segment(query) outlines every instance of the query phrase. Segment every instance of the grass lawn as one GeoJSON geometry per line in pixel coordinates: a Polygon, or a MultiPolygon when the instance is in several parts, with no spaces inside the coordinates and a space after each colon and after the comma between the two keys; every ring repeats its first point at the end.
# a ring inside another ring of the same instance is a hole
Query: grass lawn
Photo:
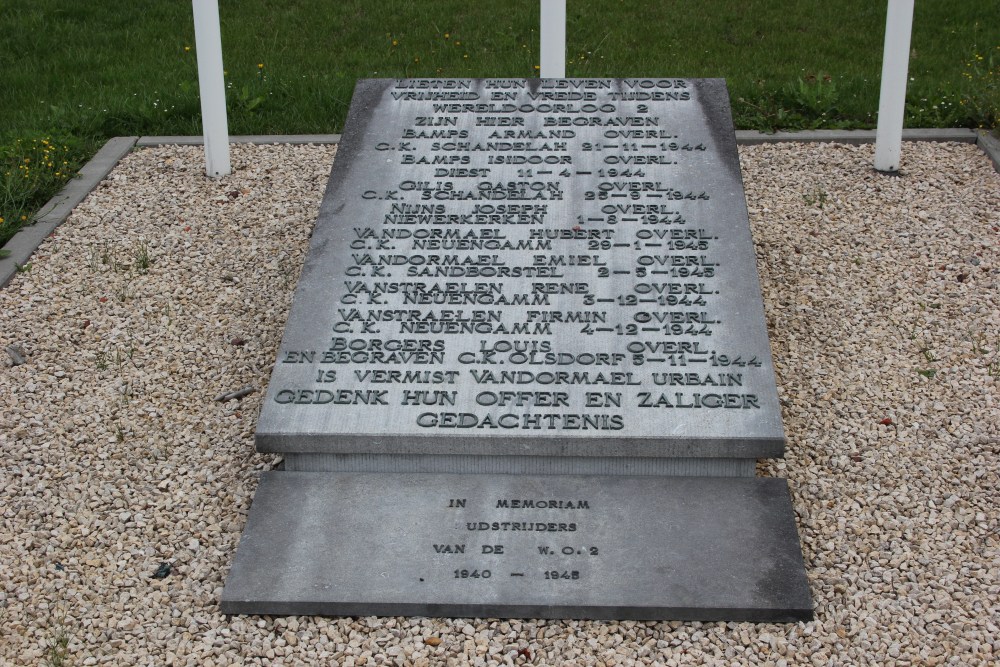
{"type": "MultiPolygon", "coordinates": [[[[0,245],[110,136],[201,133],[191,4],[185,0],[0,0],[0,245]]],[[[568,0],[567,75],[573,77],[722,77],[728,80],[737,128],[762,130],[873,127],[877,105],[886,5],[885,1],[697,0],[568,0]]],[[[539,0],[480,2],[462,0],[220,0],[231,134],[338,132],[342,126],[357,77],[529,77],[537,74],[539,0]]],[[[917,1],[912,41],[906,126],[913,127],[994,127],[1000,106],[1000,0],[917,1]]]]}

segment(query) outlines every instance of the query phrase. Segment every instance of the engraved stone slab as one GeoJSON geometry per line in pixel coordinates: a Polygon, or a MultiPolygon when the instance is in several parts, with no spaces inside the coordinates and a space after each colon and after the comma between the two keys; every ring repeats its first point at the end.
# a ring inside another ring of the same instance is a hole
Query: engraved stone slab
{"type": "Polygon", "coordinates": [[[785,479],[753,479],[337,473],[264,473],[220,605],[227,614],[420,615],[430,616],[782,621],[810,620],[812,606],[785,479]]]}
{"type": "Polygon", "coordinates": [[[359,81],[258,425],[258,449],[290,453],[617,457],[761,458],[782,455],[784,438],[726,89],[723,80],[644,79],[528,80],[406,80],[359,81]]]}

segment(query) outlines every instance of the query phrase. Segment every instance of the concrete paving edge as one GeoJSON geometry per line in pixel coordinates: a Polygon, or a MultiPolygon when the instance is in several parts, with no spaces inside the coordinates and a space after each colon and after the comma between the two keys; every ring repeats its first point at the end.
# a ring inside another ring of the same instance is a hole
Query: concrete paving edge
{"type": "MultiPolygon", "coordinates": [[[[857,145],[875,142],[876,134],[875,130],[813,130],[805,131],[765,133],[750,130],[736,132],[737,143],[750,145],[754,144],[786,142],[820,142],[843,143],[857,145]]],[[[977,143],[977,130],[958,128],[937,129],[933,128],[903,129],[902,140],[907,141],[921,141],[977,143]]]]}
{"type": "MultiPolygon", "coordinates": [[[[239,135],[230,137],[230,143],[241,144],[332,144],[339,143],[341,134],[308,134],[306,135],[239,135]]],[[[203,136],[144,136],[137,139],[136,146],[141,147],[151,147],[169,145],[203,145],[203,136]]]]}
{"type": "MultiPolygon", "coordinates": [[[[5,247],[11,255],[0,259],[0,289],[7,285],[20,267],[24,266],[41,241],[65,220],[76,206],[102,181],[119,161],[135,147],[151,147],[167,145],[200,145],[204,142],[201,136],[112,137],[80,171],[78,176],[65,187],[44,206],[36,223],[20,230],[5,247]]],[[[756,131],[736,131],[737,143],[747,145],[786,142],[830,142],[854,144],[874,143],[875,130],[814,130],[798,132],[779,132],[767,134],[756,131]]],[[[990,132],[967,129],[918,129],[903,130],[903,141],[922,141],[974,143],[990,157],[996,170],[1000,173],[1000,140],[990,132]]],[[[306,135],[262,135],[230,136],[230,142],[238,144],[334,144],[340,141],[340,134],[310,134],[306,135]]]]}
{"type": "MultiPolygon", "coordinates": [[[[737,144],[752,144],[786,142],[831,142],[853,144],[873,143],[875,139],[875,130],[814,130],[810,131],[765,133],[754,131],[736,131],[737,144]]],[[[977,131],[963,128],[951,129],[918,128],[903,130],[903,141],[925,141],[977,143],[977,131]]],[[[341,134],[316,134],[314,135],[251,135],[230,137],[231,143],[272,144],[277,143],[300,144],[326,144],[339,143],[341,134]]],[[[142,136],[135,144],[140,147],[171,145],[200,145],[204,142],[202,136],[142,136]]]]}
{"type": "Polygon", "coordinates": [[[23,228],[3,247],[10,252],[10,256],[0,258],[0,288],[6,286],[19,269],[25,265],[33,252],[52,231],[66,220],[74,208],[100,183],[125,155],[131,151],[139,137],[116,137],[109,140],[90,161],[83,166],[76,177],[43,206],[35,223],[23,228]]]}
{"type": "Polygon", "coordinates": [[[981,150],[989,156],[992,161],[996,171],[1000,173],[1000,139],[990,131],[984,130],[980,130],[978,134],[977,144],[981,150]]]}

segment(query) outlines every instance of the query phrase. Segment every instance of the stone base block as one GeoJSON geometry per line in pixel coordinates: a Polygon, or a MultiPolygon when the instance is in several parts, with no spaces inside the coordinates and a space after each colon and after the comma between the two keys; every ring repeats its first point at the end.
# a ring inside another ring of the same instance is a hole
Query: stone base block
{"type": "Polygon", "coordinates": [[[786,480],[766,478],[349,473],[279,471],[264,473],[222,597],[221,609],[226,614],[416,615],[420,616],[761,621],[798,621],[812,619],[812,605],[786,480]]]}

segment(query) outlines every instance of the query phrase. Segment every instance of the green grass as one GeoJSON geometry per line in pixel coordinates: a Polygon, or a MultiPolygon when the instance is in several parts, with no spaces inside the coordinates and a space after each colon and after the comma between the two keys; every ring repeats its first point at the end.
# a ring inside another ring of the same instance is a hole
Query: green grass
{"type": "Polygon", "coordinates": [[[64,136],[60,142],[50,137],[25,136],[0,145],[0,247],[12,236],[14,230],[27,223],[38,213],[43,205],[75,174],[88,147],[71,136],[64,136]]]}
{"type": "MultiPolygon", "coordinates": [[[[877,102],[886,2],[865,0],[833,0],[824,3],[765,0],[699,2],[695,0],[568,0],[567,75],[575,77],[722,77],[728,80],[737,127],[750,130],[873,127],[877,102]]],[[[232,134],[338,132],[342,126],[356,79],[364,77],[531,77],[538,62],[538,0],[475,2],[468,0],[221,0],[221,13],[230,127],[232,134]]],[[[191,5],[182,0],[0,0],[0,180],[26,142],[44,139],[67,148],[69,168],[88,158],[108,137],[119,135],[201,133],[191,5]]],[[[918,1],[912,39],[907,121],[908,127],[995,126],[1000,105],[997,68],[1000,63],[1000,4],[999,0],[918,1]]],[[[52,171],[28,197],[10,198],[22,188],[0,183],[0,243],[64,181],[52,171]]]]}

